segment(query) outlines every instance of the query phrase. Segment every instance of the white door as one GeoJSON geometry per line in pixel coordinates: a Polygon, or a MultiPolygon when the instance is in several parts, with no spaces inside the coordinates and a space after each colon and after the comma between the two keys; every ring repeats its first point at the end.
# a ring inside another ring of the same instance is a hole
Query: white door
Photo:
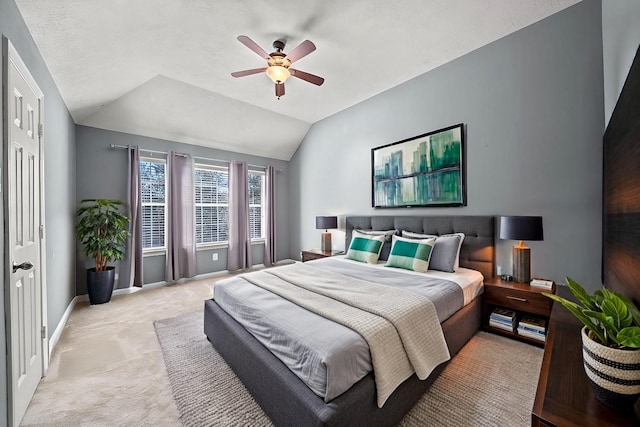
{"type": "Polygon", "coordinates": [[[7,318],[9,335],[8,340],[9,349],[8,360],[10,386],[9,391],[9,423],[18,426],[43,374],[43,349],[42,294],[40,251],[40,160],[42,93],[9,42],[5,39],[3,44],[5,48],[5,97],[6,155],[7,180],[5,201],[8,224],[8,266],[9,286],[8,295],[10,314],[7,318]]]}

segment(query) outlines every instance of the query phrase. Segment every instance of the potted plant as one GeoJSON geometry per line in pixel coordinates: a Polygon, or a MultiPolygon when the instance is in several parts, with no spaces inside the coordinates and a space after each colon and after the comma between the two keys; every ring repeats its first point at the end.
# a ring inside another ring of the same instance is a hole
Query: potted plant
{"type": "Polygon", "coordinates": [[[578,304],[553,294],[544,293],[544,295],[560,303],[572,313],[585,325],[582,330],[583,354],[584,367],[596,397],[605,404],[615,409],[626,410],[632,407],[640,394],[640,312],[634,303],[624,295],[605,289],[597,290],[591,296],[575,281],[567,277],[568,287],[579,302],[578,304]]]}
{"type": "Polygon", "coordinates": [[[130,234],[127,229],[129,221],[128,217],[121,213],[119,209],[123,202],[118,200],[98,199],[84,199],[77,210],[78,222],[76,228],[76,234],[87,256],[95,260],[95,267],[87,270],[87,288],[91,304],[102,304],[110,301],[114,285],[115,275],[115,267],[106,265],[111,261],[121,260],[124,256],[126,239],[130,234]]]}

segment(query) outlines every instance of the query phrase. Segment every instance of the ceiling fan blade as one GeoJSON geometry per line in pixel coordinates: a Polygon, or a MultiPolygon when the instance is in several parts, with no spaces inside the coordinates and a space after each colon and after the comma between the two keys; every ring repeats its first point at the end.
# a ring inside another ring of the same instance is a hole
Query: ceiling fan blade
{"type": "Polygon", "coordinates": [[[298,70],[289,68],[291,75],[298,78],[319,86],[321,86],[324,82],[324,78],[305,72],[298,70]]]}
{"type": "Polygon", "coordinates": [[[285,87],[284,83],[278,83],[280,84],[275,84],[275,91],[276,97],[280,98],[280,97],[285,95],[285,87]]]}
{"type": "Polygon", "coordinates": [[[256,53],[263,58],[268,60],[270,58],[269,54],[253,41],[253,40],[246,36],[242,35],[241,35],[236,38],[240,41],[240,42],[256,53]]]}
{"type": "Polygon", "coordinates": [[[265,71],[267,67],[263,67],[263,68],[245,70],[241,71],[238,71],[231,73],[232,76],[238,78],[236,77],[241,77],[260,73],[265,71]]]}
{"type": "Polygon", "coordinates": [[[292,63],[306,56],[315,50],[316,50],[316,46],[310,40],[305,40],[288,54],[286,58],[292,63]]]}

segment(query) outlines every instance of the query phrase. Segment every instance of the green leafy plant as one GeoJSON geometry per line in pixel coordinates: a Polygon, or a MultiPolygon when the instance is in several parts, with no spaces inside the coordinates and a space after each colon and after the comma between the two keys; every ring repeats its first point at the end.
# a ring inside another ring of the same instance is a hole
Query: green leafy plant
{"type": "Polygon", "coordinates": [[[579,319],[588,329],[590,338],[595,340],[606,346],[614,348],[640,348],[640,311],[631,300],[622,294],[605,289],[597,290],[590,296],[584,288],[567,276],[566,281],[569,288],[580,304],[575,303],[554,294],[542,293],[546,296],[560,303],[579,319]]]}
{"type": "Polygon", "coordinates": [[[77,210],[78,222],[76,226],[76,235],[82,245],[87,256],[94,259],[97,272],[106,270],[108,262],[123,259],[126,240],[130,233],[126,230],[129,222],[128,217],[121,213],[119,209],[123,202],[118,200],[98,199],[84,199],[77,210]]]}

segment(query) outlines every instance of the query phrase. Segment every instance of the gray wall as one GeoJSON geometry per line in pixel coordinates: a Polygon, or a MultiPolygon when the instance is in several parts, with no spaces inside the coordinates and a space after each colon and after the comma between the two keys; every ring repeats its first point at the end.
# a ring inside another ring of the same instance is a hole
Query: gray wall
{"type": "MultiPolygon", "coordinates": [[[[77,171],[77,182],[76,203],[85,198],[99,198],[126,199],[127,165],[126,150],[109,148],[111,144],[126,145],[139,145],[141,148],[166,152],[170,150],[192,154],[199,157],[223,160],[241,160],[253,165],[264,166],[271,165],[280,171],[276,173],[277,227],[277,259],[285,259],[290,252],[289,244],[288,209],[289,199],[287,194],[289,177],[288,162],[175,142],[77,125],[76,165],[77,171]]],[[[197,250],[197,273],[201,274],[227,270],[227,252],[226,248],[197,250]],[[212,261],[213,252],[218,252],[219,261],[212,261]]],[[[165,260],[164,255],[158,256],[146,256],[143,261],[143,279],[146,284],[164,281],[165,273],[165,260]]],[[[85,268],[93,266],[90,262],[85,262],[84,257],[78,252],[77,273],[77,294],[86,294],[85,268]]],[[[253,264],[259,264],[263,262],[264,245],[253,245],[253,264]]],[[[119,283],[117,287],[125,287],[119,283]]]]}
{"type": "MultiPolygon", "coordinates": [[[[75,126],[48,70],[13,0],[0,0],[0,33],[10,39],[34,77],[44,94],[44,125],[45,199],[47,235],[46,258],[47,305],[48,313],[47,318],[50,334],[54,331],[75,294],[74,284],[75,242],[73,235],[74,220],[73,213],[75,202],[75,126]]],[[[4,349],[0,354],[0,425],[6,424],[7,405],[6,382],[6,357],[4,349]]],[[[0,348],[5,349],[5,323],[3,315],[0,319],[0,348]]],[[[0,267],[0,273],[7,284],[4,268],[8,261],[4,257],[4,247],[0,247],[0,256],[5,260],[0,267]]],[[[0,293],[0,303],[4,307],[4,293],[0,293]]],[[[4,242],[4,230],[0,227],[0,235],[4,242]]],[[[4,191],[2,203],[6,203],[4,196],[4,191]]],[[[0,69],[0,81],[3,73],[0,69]]],[[[5,205],[0,211],[1,216],[5,205]]]]}
{"type": "MultiPolygon", "coordinates": [[[[587,0],[341,112],[314,124],[290,162],[291,224],[292,257],[302,248],[318,247],[320,235],[313,225],[315,215],[336,214],[474,215],[479,214],[514,215],[540,215],[544,217],[545,241],[528,243],[532,250],[532,275],[562,281],[568,274],[591,289],[601,285],[601,187],[603,116],[601,6],[599,1],[587,0]],[[466,159],[468,206],[460,208],[420,208],[374,210],[371,206],[370,149],[461,122],[466,123],[466,159]]],[[[498,241],[497,265],[511,272],[511,241],[498,241]]],[[[342,244],[343,233],[334,231],[334,247],[342,244]]]]}
{"type": "Polygon", "coordinates": [[[625,81],[633,60],[640,45],[640,0],[603,0],[602,5],[603,66],[604,82],[604,101],[605,125],[608,123],[625,81]]]}

